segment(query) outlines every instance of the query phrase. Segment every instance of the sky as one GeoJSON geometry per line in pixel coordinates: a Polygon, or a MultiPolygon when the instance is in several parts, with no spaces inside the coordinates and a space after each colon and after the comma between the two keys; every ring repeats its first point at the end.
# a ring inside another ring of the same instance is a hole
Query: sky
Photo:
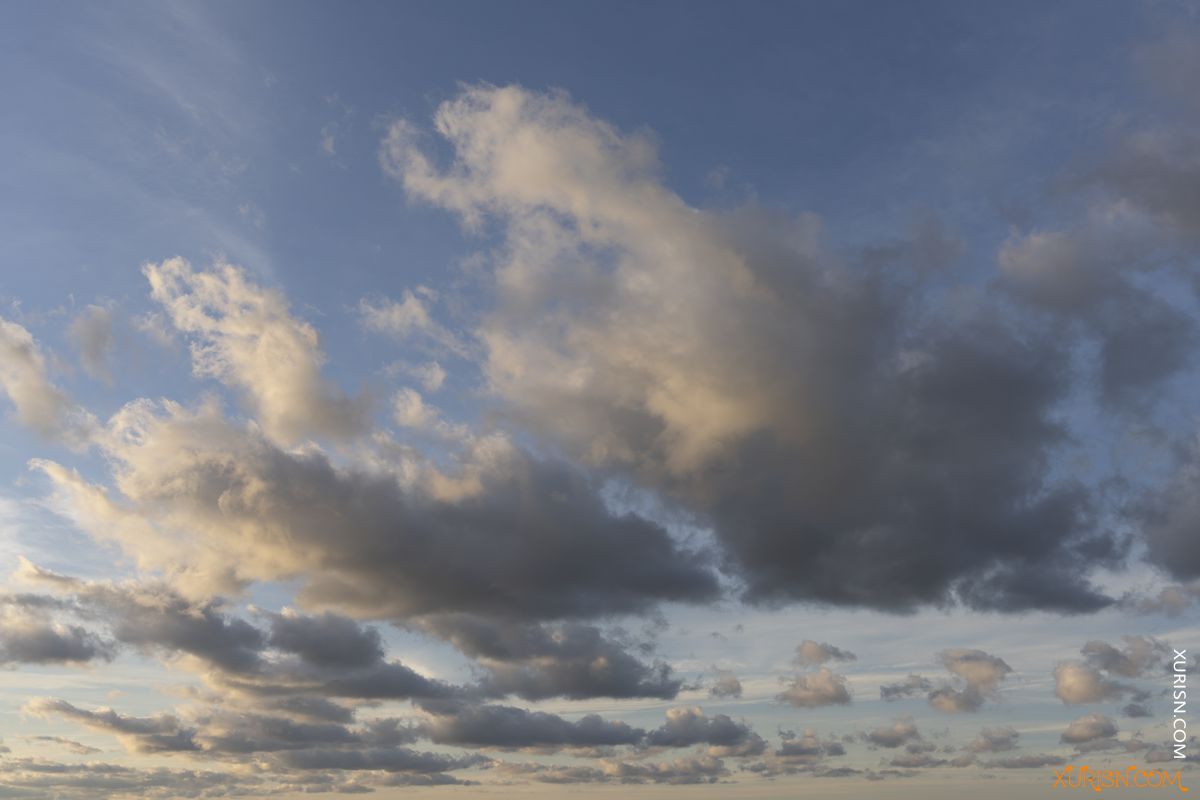
{"type": "Polygon", "coordinates": [[[413,797],[841,798],[1058,797],[1057,777],[1087,769],[1170,775],[1167,795],[1195,782],[1193,733],[1176,750],[1175,680],[1196,665],[1200,587],[1200,135],[1200,6],[1191,2],[423,2],[50,2],[0,6],[0,701],[0,798],[413,797]]]}

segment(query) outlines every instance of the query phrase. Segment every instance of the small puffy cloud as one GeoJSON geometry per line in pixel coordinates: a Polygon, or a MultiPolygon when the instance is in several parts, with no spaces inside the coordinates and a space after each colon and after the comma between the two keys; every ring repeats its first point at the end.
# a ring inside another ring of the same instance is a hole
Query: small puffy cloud
{"type": "Polygon", "coordinates": [[[1170,650],[1166,643],[1152,637],[1144,636],[1123,636],[1124,647],[1119,649],[1103,641],[1093,640],[1086,643],[1081,650],[1087,663],[1098,670],[1129,678],[1140,677],[1168,662],[1170,650]]]}
{"type": "Polygon", "coordinates": [[[969,686],[961,689],[947,686],[936,689],[929,694],[928,701],[931,706],[940,711],[947,713],[955,713],[974,712],[980,709],[985,701],[984,695],[976,688],[969,686]]]}
{"type": "Polygon", "coordinates": [[[831,661],[852,661],[857,658],[854,654],[829,644],[806,639],[796,649],[795,663],[801,666],[818,666],[831,661]]]}
{"type": "Polygon", "coordinates": [[[1018,747],[1017,741],[1019,736],[1018,732],[1010,726],[988,727],[982,729],[976,738],[967,745],[968,749],[976,753],[998,752],[1012,750],[1018,747]]]}
{"type": "Polygon", "coordinates": [[[797,707],[810,708],[832,705],[842,705],[851,703],[851,696],[846,686],[846,680],[844,676],[834,673],[826,667],[815,672],[797,675],[786,689],[776,697],[780,701],[797,707]]]}
{"type": "MultiPolygon", "coordinates": [[[[821,739],[813,728],[805,729],[801,736],[797,736],[791,731],[781,731],[781,746],[773,755],[784,763],[782,771],[786,772],[798,766],[814,766],[826,757],[844,756],[846,752],[844,745],[836,739],[821,739]]],[[[779,771],[779,766],[767,763],[767,773],[779,771]]]]}
{"type": "Polygon", "coordinates": [[[1103,739],[1115,737],[1117,733],[1117,728],[1111,720],[1102,714],[1096,713],[1081,717],[1071,722],[1061,736],[1060,741],[1071,744],[1084,744],[1103,739]]]}
{"type": "Polygon", "coordinates": [[[1058,665],[1054,670],[1055,694],[1063,703],[1069,705],[1100,702],[1119,698],[1130,691],[1130,687],[1104,677],[1096,668],[1083,664],[1066,663],[1058,665]]]}
{"type": "Polygon", "coordinates": [[[921,735],[917,727],[909,717],[895,721],[891,726],[881,726],[861,735],[864,741],[876,746],[893,749],[921,740],[921,735]]]}
{"type": "Polygon", "coordinates": [[[741,698],[743,689],[741,682],[732,671],[714,667],[715,678],[709,690],[710,696],[721,699],[741,698]]]}
{"type": "Polygon", "coordinates": [[[419,381],[423,388],[428,392],[437,392],[443,385],[447,375],[445,369],[436,361],[428,361],[408,368],[407,372],[419,381]]]}
{"type": "Polygon", "coordinates": [[[942,651],[938,657],[949,671],[966,681],[967,685],[985,692],[994,689],[1012,670],[1004,660],[998,657],[976,649],[955,648],[942,651]]]}
{"type": "Polygon", "coordinates": [[[929,704],[938,710],[948,713],[974,712],[979,710],[988,698],[995,695],[1001,683],[1012,670],[1001,658],[976,649],[954,648],[941,651],[938,657],[947,670],[959,679],[958,685],[945,685],[932,690],[928,696],[929,704]]]}

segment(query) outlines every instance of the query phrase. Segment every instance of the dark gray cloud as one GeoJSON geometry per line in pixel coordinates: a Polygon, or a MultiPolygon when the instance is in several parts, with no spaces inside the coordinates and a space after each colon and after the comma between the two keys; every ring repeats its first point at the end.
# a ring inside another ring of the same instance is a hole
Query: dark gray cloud
{"type": "Polygon", "coordinates": [[[97,659],[107,659],[112,657],[112,645],[94,633],[78,625],[66,625],[37,618],[15,618],[13,614],[0,615],[0,665],[20,663],[43,663],[85,662],[97,659]]]}
{"type": "Polygon", "coordinates": [[[894,701],[925,694],[933,688],[932,682],[922,676],[911,674],[902,681],[890,684],[884,684],[880,686],[880,697],[886,701],[894,701]]]}
{"type": "Polygon", "coordinates": [[[639,697],[674,698],[683,684],[666,663],[647,663],[630,653],[631,643],[616,640],[594,625],[571,622],[554,624],[496,620],[474,615],[448,614],[424,618],[418,622],[420,628],[448,641],[465,654],[475,659],[482,668],[481,691],[494,696],[516,695],[529,700],[538,700],[556,696],[579,699],[602,696],[620,698],[639,697]]]}
{"type": "Polygon", "coordinates": [[[1122,708],[1121,713],[1125,716],[1131,718],[1143,718],[1152,716],[1153,712],[1147,704],[1138,702],[1132,702],[1127,704],[1122,708]]]}
{"type": "Polygon", "coordinates": [[[573,723],[553,714],[500,705],[425,704],[426,710],[433,712],[433,717],[422,725],[422,732],[437,744],[489,747],[504,749],[536,748],[550,750],[565,748],[591,748],[638,744],[646,732],[618,721],[609,721],[595,714],[586,715],[573,723]]]}
{"type": "Polygon", "coordinates": [[[1200,235],[1200,138],[1188,128],[1163,128],[1155,129],[1145,128],[1130,132],[1094,171],[1089,178],[1118,197],[1151,216],[1170,232],[1191,239],[1200,235]]]}
{"type": "MultiPolygon", "coordinates": [[[[1141,529],[1147,543],[1149,560],[1175,578],[1187,581],[1200,578],[1200,547],[1196,546],[1195,532],[1200,529],[1200,445],[1190,442],[1175,449],[1175,463],[1172,476],[1163,486],[1147,489],[1130,508],[1131,519],[1141,529]]],[[[1177,603],[1188,603],[1193,590],[1181,586],[1175,598],[1177,603]]]]}
{"type": "MultiPolygon", "coordinates": [[[[345,609],[356,615],[401,620],[424,614],[461,612],[529,619],[600,616],[648,610],[661,600],[702,601],[717,596],[716,577],[701,554],[680,549],[663,528],[632,514],[612,514],[585,473],[561,462],[540,460],[500,437],[472,441],[461,455],[459,473],[447,476],[427,464],[412,466],[422,478],[404,483],[394,471],[335,467],[321,451],[284,451],[254,428],[235,426],[211,405],[194,412],[142,403],[129,406],[112,421],[108,450],[124,500],[142,520],[166,521],[193,537],[158,539],[154,525],[131,526],[125,546],[176,555],[181,547],[197,561],[190,578],[208,592],[250,580],[301,579],[301,603],[345,609]],[[203,549],[204,559],[196,558],[192,545],[203,549]]],[[[66,492],[89,492],[78,476],[46,462],[41,468],[66,492]]]]}
{"type": "Polygon", "coordinates": [[[232,671],[247,671],[257,668],[265,640],[262,632],[246,621],[224,613],[220,601],[197,603],[187,600],[165,585],[153,583],[134,585],[78,583],[76,589],[79,602],[100,615],[110,624],[113,637],[124,644],[148,650],[156,650],[172,655],[184,653],[203,659],[220,668],[232,671]]]}
{"type": "Polygon", "coordinates": [[[384,654],[381,638],[377,630],[362,626],[350,619],[329,613],[311,617],[286,611],[280,614],[270,614],[270,632],[268,642],[272,647],[299,655],[303,660],[320,667],[358,667],[367,666],[383,660],[384,654]]]}
{"type": "MultiPolygon", "coordinates": [[[[470,691],[424,676],[399,661],[386,659],[378,631],[332,612],[310,617],[287,609],[281,614],[264,613],[270,626],[267,632],[226,611],[220,601],[193,602],[161,583],[104,583],[79,580],[43,571],[38,572],[39,579],[71,594],[69,598],[33,594],[17,596],[25,605],[71,611],[94,626],[105,626],[116,643],[155,653],[169,660],[184,654],[200,659],[206,681],[223,690],[236,692],[266,707],[331,721],[345,721],[353,712],[332,702],[331,698],[370,700],[453,697],[470,691]]],[[[98,635],[79,628],[82,636],[99,641],[98,635]]]]}
{"type": "Polygon", "coordinates": [[[394,718],[375,719],[355,728],[332,722],[300,722],[284,717],[221,709],[194,715],[195,741],[210,755],[242,755],[324,747],[380,747],[411,743],[419,739],[420,731],[416,726],[394,718]]]}
{"type": "Polygon", "coordinates": [[[347,723],[353,720],[354,716],[353,708],[319,696],[292,695],[268,696],[255,698],[255,704],[264,710],[284,713],[290,716],[308,720],[347,723]]]}
{"type": "Polygon", "coordinates": [[[453,756],[435,753],[418,751],[402,747],[369,747],[350,749],[316,748],[286,751],[280,755],[280,762],[288,768],[302,770],[376,770],[388,772],[423,773],[439,773],[466,768],[489,761],[485,757],[478,755],[453,756]]]}
{"type": "Polygon", "coordinates": [[[762,754],[766,749],[766,742],[745,723],[735,721],[726,715],[706,716],[698,707],[682,707],[668,710],[666,724],[646,734],[645,745],[651,747],[687,747],[699,744],[708,745],[708,755],[718,757],[749,756],[762,754]]]}
{"type": "Polygon", "coordinates": [[[438,114],[455,158],[444,172],[415,147],[410,124],[396,123],[384,145],[383,164],[414,195],[457,212],[473,224],[493,216],[506,236],[495,267],[498,296],[477,333],[486,350],[485,377],[512,419],[592,465],[621,470],[712,524],[751,602],[815,601],[896,611],[956,599],[978,608],[1089,611],[1111,602],[1088,583],[1086,566],[1117,563],[1125,553],[1094,519],[1094,500],[1085,485],[1055,477],[1049,466],[1067,434],[1055,411],[1070,389],[1069,348],[1054,332],[1020,324],[988,300],[957,317],[931,308],[918,288],[923,272],[890,257],[885,270],[866,257],[853,267],[820,246],[817,219],[785,220],[754,210],[726,217],[689,208],[659,182],[648,142],[621,136],[561,95],[542,95],[516,88],[473,87],[443,107],[438,114]],[[497,179],[533,157],[566,164],[582,141],[596,157],[578,169],[509,183],[497,179]],[[533,153],[514,143],[537,142],[533,153]]]}

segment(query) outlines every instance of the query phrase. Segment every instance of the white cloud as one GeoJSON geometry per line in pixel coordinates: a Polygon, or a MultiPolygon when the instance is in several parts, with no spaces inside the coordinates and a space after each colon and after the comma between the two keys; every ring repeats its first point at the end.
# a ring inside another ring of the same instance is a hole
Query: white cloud
{"type": "Polygon", "coordinates": [[[437,294],[425,287],[418,287],[417,291],[405,290],[402,300],[381,299],[373,300],[364,299],[360,301],[359,311],[363,324],[367,329],[401,341],[412,340],[424,340],[455,355],[464,356],[469,352],[466,344],[454,333],[435,320],[430,311],[430,306],[437,298],[437,294]]]}
{"type": "Polygon", "coordinates": [[[82,447],[90,439],[95,429],[95,421],[91,414],[75,405],[66,394],[49,380],[44,356],[30,332],[20,324],[0,318],[0,386],[15,407],[17,416],[22,424],[43,436],[63,442],[71,446],[82,447]]]}
{"type": "Polygon", "coordinates": [[[221,262],[209,271],[194,271],[187,261],[178,257],[157,264],[147,264],[143,270],[150,283],[152,297],[162,305],[175,328],[190,337],[193,369],[198,376],[213,377],[243,392],[262,428],[277,442],[291,443],[309,436],[349,437],[366,432],[369,426],[369,399],[365,394],[351,399],[321,377],[323,358],[316,329],[292,315],[281,293],[253,284],[241,269],[221,262]]]}

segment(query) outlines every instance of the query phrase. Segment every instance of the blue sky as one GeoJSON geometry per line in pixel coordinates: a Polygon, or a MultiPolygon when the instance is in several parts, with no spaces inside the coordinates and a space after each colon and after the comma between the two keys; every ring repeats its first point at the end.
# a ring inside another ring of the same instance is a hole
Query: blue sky
{"type": "Polygon", "coordinates": [[[48,3],[0,10],[0,235],[5,243],[0,280],[0,598],[0,797],[254,796],[371,791],[382,797],[583,792],[738,797],[897,795],[1049,793],[1054,772],[1068,765],[1167,767],[1169,654],[1195,644],[1200,572],[1195,351],[1200,231],[1196,5],[1189,3],[354,3],[48,3]]]}

